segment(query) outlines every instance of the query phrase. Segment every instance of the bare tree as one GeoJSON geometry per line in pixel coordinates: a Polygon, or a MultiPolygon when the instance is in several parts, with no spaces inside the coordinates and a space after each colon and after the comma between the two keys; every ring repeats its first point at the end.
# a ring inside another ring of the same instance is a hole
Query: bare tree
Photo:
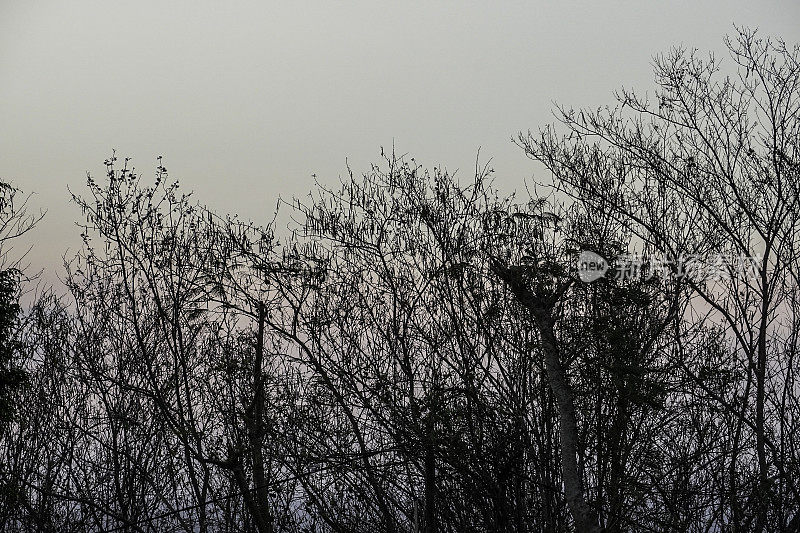
{"type": "MultiPolygon", "coordinates": [[[[646,245],[674,262],[673,268],[683,268],[686,257],[725,257],[740,260],[758,259],[751,273],[723,263],[724,280],[685,276],[690,288],[703,302],[688,319],[693,328],[706,321],[725,329],[727,338],[735,341],[738,371],[744,376],[733,393],[716,399],[734,417],[724,493],[730,505],[723,515],[710,518],[710,522],[737,530],[758,531],[782,529],[797,523],[794,511],[798,502],[796,461],[789,408],[794,372],[783,354],[792,353],[794,312],[790,304],[796,292],[798,208],[797,170],[800,69],[798,48],[742,30],[728,44],[734,67],[732,74],[722,76],[720,61],[680,49],[656,58],[657,92],[653,101],[624,90],[620,93],[618,108],[593,112],[562,110],[561,119],[569,133],[561,138],[552,127],[518,139],[528,154],[548,166],[562,190],[595,206],[609,208],[646,245]]],[[[682,351],[687,345],[678,338],[676,342],[682,351]]]]}

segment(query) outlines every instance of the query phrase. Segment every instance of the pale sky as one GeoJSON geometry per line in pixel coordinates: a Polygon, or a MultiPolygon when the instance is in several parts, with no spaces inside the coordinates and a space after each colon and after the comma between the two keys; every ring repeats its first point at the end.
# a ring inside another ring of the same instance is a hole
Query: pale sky
{"type": "Polygon", "coordinates": [[[158,154],[173,177],[210,207],[265,223],[271,216],[278,196],[305,195],[312,187],[312,174],[331,184],[350,166],[358,173],[379,160],[380,146],[394,146],[427,166],[442,165],[469,178],[480,146],[482,160],[490,158],[501,186],[518,189],[536,168],[510,140],[516,133],[551,123],[553,102],[579,107],[613,104],[612,92],[621,86],[652,90],[652,56],[678,44],[724,54],[723,37],[734,31],[734,24],[759,28],[762,35],[780,36],[792,44],[800,41],[800,3],[772,1],[478,2],[282,2],[74,2],[0,0],[0,178],[34,194],[32,206],[49,212],[30,239],[35,245],[28,260],[36,269],[59,270],[63,252],[78,248],[77,210],[70,205],[67,187],[83,192],[87,170],[101,179],[104,159],[116,148],[119,158],[132,157],[137,169],[152,177],[158,154]]]}

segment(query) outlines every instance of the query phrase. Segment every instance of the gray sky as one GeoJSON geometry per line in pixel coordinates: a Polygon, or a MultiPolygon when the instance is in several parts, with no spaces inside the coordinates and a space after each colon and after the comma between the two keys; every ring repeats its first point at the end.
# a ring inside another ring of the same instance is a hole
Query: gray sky
{"type": "Polygon", "coordinates": [[[48,215],[32,236],[35,247],[28,259],[35,268],[57,269],[65,249],[78,247],[77,212],[69,203],[67,188],[82,192],[87,170],[102,178],[104,160],[115,147],[119,157],[132,157],[138,169],[152,176],[158,154],[185,189],[195,190],[199,200],[222,212],[235,212],[263,223],[270,217],[278,196],[306,195],[315,172],[323,182],[332,182],[345,171],[345,159],[357,173],[379,159],[380,146],[394,146],[429,167],[438,163],[469,177],[479,146],[484,160],[491,157],[498,182],[513,189],[534,172],[534,166],[509,139],[517,132],[550,123],[553,101],[577,107],[612,104],[612,91],[621,86],[652,89],[651,56],[676,44],[723,53],[723,35],[733,32],[733,24],[760,28],[761,33],[800,42],[800,5],[796,2],[756,1],[568,2],[330,2],[324,3],[216,2],[49,2],[0,0],[0,178],[36,194],[31,205],[48,209],[48,215]]]}

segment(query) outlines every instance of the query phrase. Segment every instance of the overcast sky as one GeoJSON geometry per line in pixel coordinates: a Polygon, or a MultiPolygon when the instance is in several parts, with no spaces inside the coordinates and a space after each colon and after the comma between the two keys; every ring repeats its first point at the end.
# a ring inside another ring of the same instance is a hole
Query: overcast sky
{"type": "Polygon", "coordinates": [[[152,176],[158,154],[184,188],[194,190],[198,199],[222,212],[234,212],[263,223],[270,217],[278,196],[306,195],[316,173],[323,182],[333,182],[349,166],[360,172],[379,159],[380,147],[392,145],[426,165],[441,164],[467,178],[473,170],[478,146],[484,160],[491,158],[499,182],[505,187],[519,187],[535,168],[509,140],[520,130],[535,129],[551,121],[554,101],[577,107],[611,104],[613,90],[622,86],[652,90],[651,57],[677,44],[723,53],[723,37],[734,30],[734,24],[760,28],[761,33],[800,42],[800,5],[795,1],[701,1],[411,3],[351,2],[306,3],[234,2],[49,2],[0,0],[0,178],[35,194],[31,205],[49,210],[33,237],[36,245],[28,259],[37,268],[55,269],[68,246],[73,252],[79,243],[74,222],[80,214],[69,204],[67,187],[82,192],[87,170],[102,178],[104,160],[115,148],[119,157],[132,157],[137,169],[152,176]]]}

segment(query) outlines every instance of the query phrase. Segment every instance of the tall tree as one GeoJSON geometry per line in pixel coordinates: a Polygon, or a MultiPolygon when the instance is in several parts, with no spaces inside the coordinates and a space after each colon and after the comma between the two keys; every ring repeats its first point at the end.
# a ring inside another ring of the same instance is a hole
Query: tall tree
{"type": "MultiPolygon", "coordinates": [[[[683,278],[703,304],[686,317],[695,329],[704,323],[725,328],[728,339],[735,341],[738,370],[744,376],[733,393],[716,399],[724,409],[735,416],[725,491],[731,507],[716,521],[735,530],[758,531],[784,529],[794,517],[799,500],[793,438],[793,361],[784,358],[793,341],[794,308],[789,305],[797,291],[798,233],[800,222],[800,191],[797,186],[800,122],[800,50],[779,40],[761,39],[755,32],[743,30],[727,43],[734,68],[726,70],[719,60],[679,48],[656,59],[657,91],[652,100],[628,91],[619,92],[619,107],[591,112],[562,109],[561,121],[568,131],[563,137],[553,127],[519,137],[519,142],[530,156],[548,166],[561,190],[598,208],[610,209],[648,248],[670,260],[674,273],[687,268],[692,258],[717,264],[720,279],[688,272],[683,278]]],[[[676,344],[684,350],[687,345],[677,337],[676,344]]]]}
{"type": "Polygon", "coordinates": [[[17,321],[20,310],[18,303],[22,263],[25,253],[13,258],[9,255],[14,241],[32,229],[44,214],[34,215],[27,213],[27,198],[20,199],[19,190],[7,183],[0,181],[0,427],[9,422],[14,412],[14,395],[25,380],[25,372],[19,365],[20,356],[15,338],[17,321]]]}

